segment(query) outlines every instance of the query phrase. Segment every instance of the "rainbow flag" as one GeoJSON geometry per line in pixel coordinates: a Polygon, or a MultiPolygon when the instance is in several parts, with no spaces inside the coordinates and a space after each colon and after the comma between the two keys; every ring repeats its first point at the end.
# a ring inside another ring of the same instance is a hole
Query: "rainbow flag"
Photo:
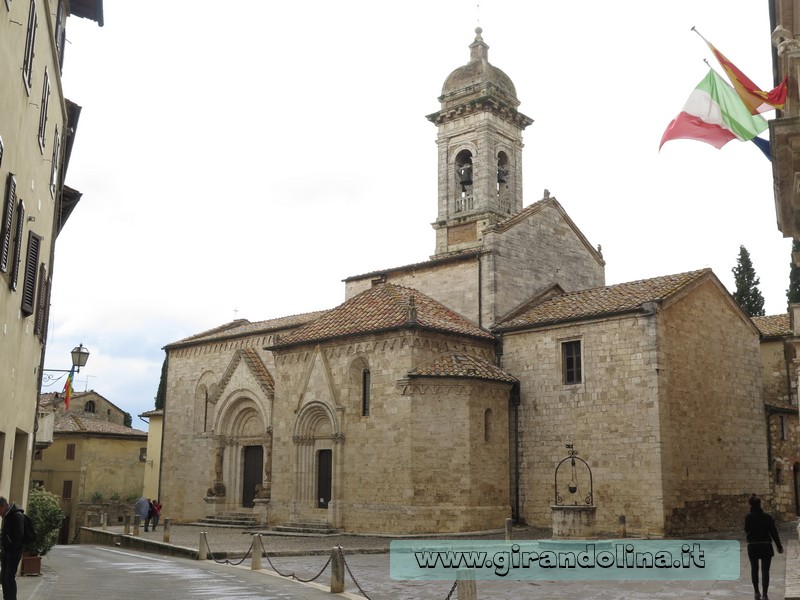
{"type": "Polygon", "coordinates": [[[680,139],[690,139],[705,142],[719,149],[731,140],[749,141],[768,128],[768,122],[759,115],[751,114],[734,89],[710,68],[708,73],[691,94],[678,116],[669,123],[662,137],[659,149],[669,140],[680,139]]]}
{"type": "Polygon", "coordinates": [[[787,76],[777,87],[770,91],[763,91],[757,86],[740,70],[707,40],[698,33],[708,46],[719,62],[732,84],[737,93],[752,114],[756,114],[775,109],[782,109],[785,103],[787,95],[787,76]]]}
{"type": "Polygon", "coordinates": [[[65,403],[65,410],[69,412],[69,405],[73,391],[72,384],[74,377],[74,365],[70,371],[67,377],[64,387],[63,391],[65,403]]]}

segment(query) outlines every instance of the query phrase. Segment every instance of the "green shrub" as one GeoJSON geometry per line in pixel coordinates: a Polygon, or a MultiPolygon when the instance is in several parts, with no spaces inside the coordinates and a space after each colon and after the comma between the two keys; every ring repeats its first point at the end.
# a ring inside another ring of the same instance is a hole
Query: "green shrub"
{"type": "Polygon", "coordinates": [[[34,542],[24,546],[23,550],[35,555],[46,555],[56,543],[64,517],[58,496],[43,489],[34,489],[29,492],[28,504],[25,511],[33,521],[37,536],[34,542]]]}
{"type": "Polygon", "coordinates": [[[119,502],[121,498],[121,495],[117,492],[112,492],[110,495],[110,500],[113,502],[119,502]]]}
{"type": "Polygon", "coordinates": [[[91,498],[92,502],[101,502],[103,498],[103,494],[97,491],[92,494],[91,498]]]}

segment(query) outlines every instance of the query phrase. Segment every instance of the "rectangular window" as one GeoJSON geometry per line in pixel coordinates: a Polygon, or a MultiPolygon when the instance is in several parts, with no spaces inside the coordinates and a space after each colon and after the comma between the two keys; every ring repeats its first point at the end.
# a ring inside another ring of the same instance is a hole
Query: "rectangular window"
{"type": "Polygon", "coordinates": [[[72,480],[66,480],[63,482],[62,493],[62,499],[72,499],[72,480]]]}
{"type": "Polygon", "coordinates": [[[45,67],[43,82],[42,95],[40,106],[40,111],[38,133],[38,138],[40,149],[44,151],[46,144],[46,128],[48,117],[48,112],[50,93],[50,87],[49,76],[47,67],[45,67]]]}
{"type": "Polygon", "coordinates": [[[139,456],[139,461],[144,463],[147,459],[147,448],[145,447],[140,447],[139,456]]]}
{"type": "Polygon", "coordinates": [[[50,186],[50,190],[51,196],[55,198],[58,187],[58,182],[60,159],[60,138],[57,125],[54,134],[54,139],[51,165],[50,186]]]}
{"type": "Polygon", "coordinates": [[[563,384],[576,384],[581,383],[582,379],[581,344],[580,340],[562,342],[563,384]]]}
{"type": "Polygon", "coordinates": [[[785,417],[780,415],[779,419],[780,435],[780,440],[784,441],[788,438],[786,436],[785,417]]]}
{"type": "Polygon", "coordinates": [[[32,68],[34,56],[36,30],[38,26],[36,10],[35,0],[30,0],[29,12],[22,70],[23,78],[27,91],[31,91],[33,69],[32,68]]]}
{"type": "Polygon", "coordinates": [[[66,451],[66,459],[69,460],[74,460],[75,458],[75,444],[73,443],[69,443],[71,444],[67,444],[66,451]]]}
{"type": "Polygon", "coordinates": [[[28,316],[34,313],[34,307],[36,298],[37,284],[37,276],[39,268],[39,258],[42,240],[42,237],[30,231],[28,237],[28,243],[25,267],[22,290],[21,309],[24,315],[28,316]]]}
{"type": "Polygon", "coordinates": [[[13,245],[13,252],[10,267],[10,274],[9,287],[16,292],[20,268],[22,241],[25,220],[25,207],[24,202],[20,199],[17,204],[16,217],[16,224],[13,245]]]}
{"type": "Polygon", "coordinates": [[[16,182],[13,174],[9,173],[7,177],[2,222],[0,226],[0,272],[8,272],[9,270],[11,245],[14,219],[14,210],[16,203],[16,182]]]}

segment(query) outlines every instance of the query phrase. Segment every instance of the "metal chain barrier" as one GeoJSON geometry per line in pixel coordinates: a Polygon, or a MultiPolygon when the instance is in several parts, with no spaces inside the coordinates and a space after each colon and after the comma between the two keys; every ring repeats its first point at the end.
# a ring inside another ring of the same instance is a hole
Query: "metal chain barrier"
{"type": "Polygon", "coordinates": [[[245,554],[242,559],[237,562],[231,561],[226,558],[225,560],[217,560],[214,556],[209,545],[207,535],[203,535],[208,554],[209,557],[215,562],[219,564],[229,564],[233,566],[237,566],[243,563],[248,557],[253,549],[254,544],[254,540],[251,540],[251,544],[249,548],[245,554]]]}
{"type": "Polygon", "coordinates": [[[362,588],[358,582],[355,578],[346,560],[341,546],[337,546],[339,552],[348,574],[360,592],[368,600],[372,600],[368,595],[362,588]]]}
{"type": "Polygon", "coordinates": [[[309,583],[319,578],[325,571],[331,562],[331,558],[330,556],[325,564],[319,572],[313,577],[309,579],[304,579],[299,577],[294,573],[283,573],[275,567],[274,563],[271,560],[263,545],[263,539],[259,538],[261,541],[261,545],[264,555],[265,555],[270,566],[280,576],[293,579],[303,583],[309,583]]]}
{"type": "Polygon", "coordinates": [[[456,580],[453,584],[448,594],[445,599],[446,600],[450,600],[453,594],[457,587],[458,581],[456,580]]]}

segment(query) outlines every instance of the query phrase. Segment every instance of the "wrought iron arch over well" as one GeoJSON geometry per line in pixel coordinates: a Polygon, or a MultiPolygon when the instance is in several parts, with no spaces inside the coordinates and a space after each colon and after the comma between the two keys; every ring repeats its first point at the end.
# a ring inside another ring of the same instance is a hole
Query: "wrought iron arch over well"
{"type": "Polygon", "coordinates": [[[569,470],[570,480],[566,487],[571,495],[575,495],[574,505],[579,505],[578,500],[580,497],[577,470],[579,466],[578,461],[588,474],[589,487],[588,494],[582,500],[582,504],[589,506],[593,506],[593,482],[592,471],[589,465],[585,460],[578,456],[578,452],[574,449],[572,444],[567,444],[568,456],[560,461],[555,468],[554,484],[555,502],[556,507],[565,505],[564,497],[559,492],[559,472],[564,463],[569,462],[570,472],[569,470]]]}

